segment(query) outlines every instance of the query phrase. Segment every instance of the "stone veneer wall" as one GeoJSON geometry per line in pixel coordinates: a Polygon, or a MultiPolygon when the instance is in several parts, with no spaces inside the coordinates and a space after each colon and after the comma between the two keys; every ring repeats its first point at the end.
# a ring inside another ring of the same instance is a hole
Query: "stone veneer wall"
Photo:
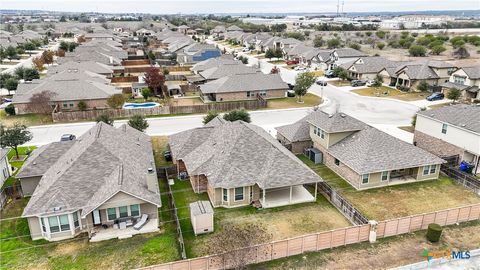
{"type": "Polygon", "coordinates": [[[426,134],[416,130],[414,132],[414,142],[416,142],[416,146],[438,156],[445,156],[458,155],[462,158],[464,151],[462,148],[456,146],[442,140],[426,134]]]}

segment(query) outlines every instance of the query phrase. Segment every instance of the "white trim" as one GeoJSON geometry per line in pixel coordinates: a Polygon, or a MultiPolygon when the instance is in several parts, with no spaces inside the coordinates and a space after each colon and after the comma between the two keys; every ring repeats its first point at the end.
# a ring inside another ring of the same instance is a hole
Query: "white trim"
{"type": "Polygon", "coordinates": [[[364,185],[369,184],[370,176],[370,174],[368,173],[364,173],[366,174],[361,174],[361,184],[364,185]],[[364,181],[364,175],[368,175],[367,181],[365,184],[364,181]]]}
{"type": "Polygon", "coordinates": [[[225,202],[227,202],[228,204],[229,200],[229,189],[223,188],[222,189],[222,203],[225,202]],[[225,189],[227,192],[226,201],[225,198],[224,193],[225,189]]]}
{"type": "Polygon", "coordinates": [[[245,187],[241,186],[243,187],[238,187],[234,188],[234,202],[243,201],[244,201],[245,197],[245,187]],[[242,199],[238,200],[236,198],[237,194],[236,189],[238,188],[242,188],[242,199]]]}
{"type": "Polygon", "coordinates": [[[390,171],[382,171],[380,176],[381,176],[380,178],[381,182],[388,181],[390,180],[390,171]],[[387,177],[384,181],[383,177],[383,173],[387,172],[385,173],[387,173],[387,177]]]}

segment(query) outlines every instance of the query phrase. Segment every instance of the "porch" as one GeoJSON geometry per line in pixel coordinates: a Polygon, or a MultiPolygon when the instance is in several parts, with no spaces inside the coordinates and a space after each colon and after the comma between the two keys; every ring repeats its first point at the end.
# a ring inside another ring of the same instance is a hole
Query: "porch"
{"type": "Polygon", "coordinates": [[[92,229],[90,233],[90,242],[97,242],[112,239],[123,239],[132,237],[134,235],[146,233],[159,232],[158,223],[158,219],[149,219],[143,227],[136,231],[133,226],[129,226],[125,228],[121,229],[116,226],[111,226],[105,227],[101,226],[97,226],[92,229]]]}
{"type": "Polygon", "coordinates": [[[313,195],[302,185],[286,187],[267,189],[262,191],[262,195],[260,199],[261,204],[263,208],[268,208],[277,207],[294,204],[316,201],[317,188],[317,184],[315,184],[315,195],[313,195]]]}

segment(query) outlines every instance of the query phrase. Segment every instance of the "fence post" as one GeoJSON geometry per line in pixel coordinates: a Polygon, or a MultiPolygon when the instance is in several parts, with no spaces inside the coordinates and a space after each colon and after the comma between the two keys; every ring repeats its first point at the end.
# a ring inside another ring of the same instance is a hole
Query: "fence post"
{"type": "Polygon", "coordinates": [[[369,232],[369,242],[371,243],[375,243],[377,235],[376,234],[377,230],[378,222],[374,220],[370,220],[368,223],[370,225],[369,232]]]}

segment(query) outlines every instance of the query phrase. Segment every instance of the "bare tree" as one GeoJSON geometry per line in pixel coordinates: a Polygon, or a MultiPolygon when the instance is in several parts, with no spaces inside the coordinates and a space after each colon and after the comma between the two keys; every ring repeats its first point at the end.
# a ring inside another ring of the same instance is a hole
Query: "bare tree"
{"type": "Polygon", "coordinates": [[[56,94],[50,91],[41,91],[43,92],[33,94],[29,101],[27,108],[30,112],[34,113],[45,114],[50,114],[53,110],[51,104],[51,100],[56,94]]]}
{"type": "Polygon", "coordinates": [[[235,269],[244,269],[247,264],[251,261],[252,257],[252,246],[268,242],[272,239],[272,235],[267,230],[265,226],[261,224],[251,222],[235,223],[229,222],[221,227],[224,229],[214,234],[208,244],[208,248],[209,254],[222,254],[223,259],[228,267],[235,269]]]}

